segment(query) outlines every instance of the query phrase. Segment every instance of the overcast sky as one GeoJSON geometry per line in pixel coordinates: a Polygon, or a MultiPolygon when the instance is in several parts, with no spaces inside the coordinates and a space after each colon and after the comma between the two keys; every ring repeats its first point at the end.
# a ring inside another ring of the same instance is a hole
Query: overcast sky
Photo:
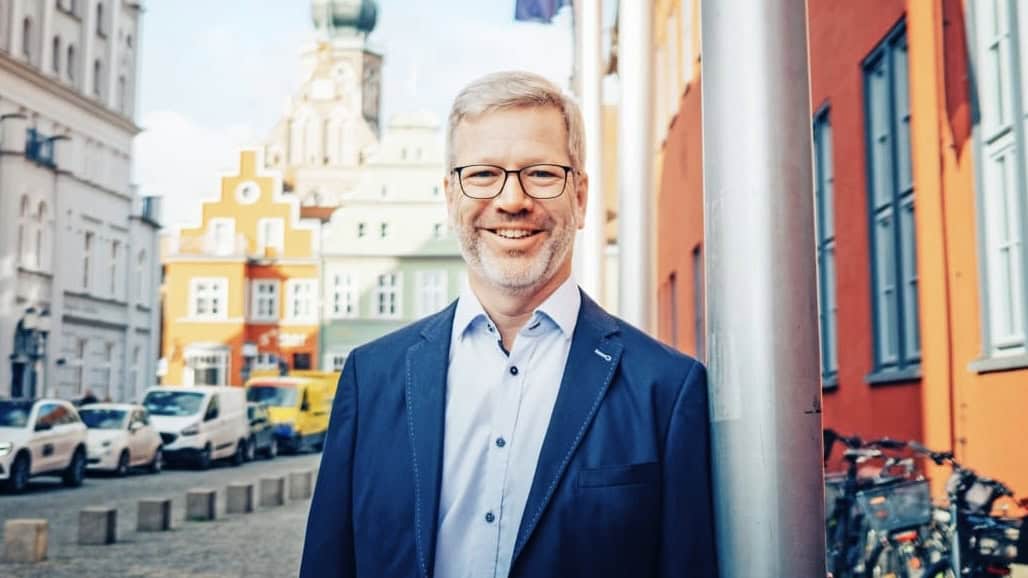
{"type": "MultiPolygon", "coordinates": [[[[140,101],[137,121],[144,130],[135,141],[135,179],[142,193],[164,195],[164,223],[170,225],[199,218],[199,200],[216,194],[219,173],[234,170],[239,148],[260,143],[283,112],[285,101],[300,86],[299,59],[300,49],[314,37],[309,0],[151,0],[143,17],[140,101]]],[[[451,98],[467,82],[490,71],[516,68],[538,72],[566,87],[571,73],[572,43],[570,10],[564,9],[551,25],[513,22],[514,0],[448,0],[439,3],[420,0],[379,0],[379,19],[370,41],[384,56],[382,96],[383,119],[400,112],[427,110],[444,120],[451,98]]]]}

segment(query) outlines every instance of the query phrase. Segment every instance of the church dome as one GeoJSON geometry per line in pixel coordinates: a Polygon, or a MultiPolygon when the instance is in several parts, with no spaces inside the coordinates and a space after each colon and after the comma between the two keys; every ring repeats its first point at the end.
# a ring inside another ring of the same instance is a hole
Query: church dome
{"type": "Polygon", "coordinates": [[[332,36],[344,31],[356,30],[366,34],[371,32],[376,26],[378,6],[376,0],[312,0],[312,14],[315,26],[319,30],[325,30],[332,36]]]}

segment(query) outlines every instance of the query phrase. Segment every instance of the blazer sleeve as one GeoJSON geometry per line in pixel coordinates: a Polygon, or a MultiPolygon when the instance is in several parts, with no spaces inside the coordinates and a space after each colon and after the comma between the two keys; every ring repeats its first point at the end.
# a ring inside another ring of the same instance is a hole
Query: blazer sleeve
{"type": "Polygon", "coordinates": [[[317,480],[310,508],[299,574],[301,578],[351,578],[356,576],[353,519],[353,461],[356,437],[358,397],[356,362],[356,350],[347,359],[337,387],[317,480]]]}
{"type": "Polygon", "coordinates": [[[678,394],[673,408],[664,448],[662,480],[664,490],[662,514],[662,531],[659,566],[660,578],[717,578],[717,567],[711,481],[711,469],[706,369],[698,362],[694,362],[678,394]]]}

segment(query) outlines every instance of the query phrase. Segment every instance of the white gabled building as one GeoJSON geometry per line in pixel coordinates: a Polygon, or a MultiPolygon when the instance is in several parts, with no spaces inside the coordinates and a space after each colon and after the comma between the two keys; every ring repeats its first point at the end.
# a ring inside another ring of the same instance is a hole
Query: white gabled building
{"type": "Polygon", "coordinates": [[[153,199],[140,198],[131,183],[132,141],[139,130],[134,121],[137,95],[142,2],[126,0],[0,0],[0,383],[0,396],[54,395],[73,399],[89,388],[98,397],[121,401],[138,398],[142,389],[154,382],[159,334],[159,260],[157,239],[159,212],[153,199]]]}

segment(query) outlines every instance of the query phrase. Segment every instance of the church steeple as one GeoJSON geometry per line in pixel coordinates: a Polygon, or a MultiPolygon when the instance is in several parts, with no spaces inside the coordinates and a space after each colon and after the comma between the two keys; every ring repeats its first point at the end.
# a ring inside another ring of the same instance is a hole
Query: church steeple
{"type": "Polygon", "coordinates": [[[375,0],[312,0],[312,15],[315,28],[328,39],[333,39],[342,37],[367,36],[375,28],[378,8],[375,0]]]}

